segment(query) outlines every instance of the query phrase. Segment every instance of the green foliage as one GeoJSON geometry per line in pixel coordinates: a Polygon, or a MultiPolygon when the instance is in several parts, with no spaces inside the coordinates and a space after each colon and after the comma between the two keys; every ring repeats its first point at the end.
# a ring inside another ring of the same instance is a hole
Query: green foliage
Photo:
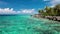
{"type": "Polygon", "coordinates": [[[44,10],[39,10],[38,12],[44,16],[60,16],[60,4],[59,4],[54,7],[53,8],[46,6],[44,10]]]}

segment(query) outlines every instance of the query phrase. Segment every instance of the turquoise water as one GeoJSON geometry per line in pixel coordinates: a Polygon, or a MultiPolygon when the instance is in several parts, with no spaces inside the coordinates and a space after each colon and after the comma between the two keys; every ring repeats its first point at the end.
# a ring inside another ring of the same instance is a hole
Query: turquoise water
{"type": "Polygon", "coordinates": [[[58,22],[45,19],[39,18],[41,19],[30,17],[32,16],[0,16],[0,34],[60,34],[59,31],[60,33],[60,26],[59,28],[60,24],[59,22],[58,22]]]}

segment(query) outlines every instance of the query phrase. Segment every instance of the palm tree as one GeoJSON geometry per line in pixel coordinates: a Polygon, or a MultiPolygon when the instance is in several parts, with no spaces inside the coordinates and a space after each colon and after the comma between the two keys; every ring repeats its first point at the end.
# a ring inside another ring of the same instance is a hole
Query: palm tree
{"type": "Polygon", "coordinates": [[[50,16],[51,14],[51,10],[52,8],[46,6],[45,11],[46,9],[46,13],[50,16]]]}
{"type": "Polygon", "coordinates": [[[42,10],[37,11],[40,13],[38,14],[43,14],[45,12],[42,10]]]}
{"type": "Polygon", "coordinates": [[[60,4],[59,4],[54,7],[53,8],[46,6],[44,10],[40,10],[38,11],[40,15],[41,14],[44,16],[60,16],[60,4]],[[45,11],[47,12],[44,12],[45,11]]]}
{"type": "Polygon", "coordinates": [[[60,4],[57,4],[54,8],[57,13],[57,15],[59,15],[60,17],[60,4]]]}

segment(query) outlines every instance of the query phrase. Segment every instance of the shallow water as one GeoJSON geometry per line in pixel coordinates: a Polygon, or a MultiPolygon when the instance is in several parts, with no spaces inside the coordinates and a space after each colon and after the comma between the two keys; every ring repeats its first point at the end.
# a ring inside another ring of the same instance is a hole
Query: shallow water
{"type": "Polygon", "coordinates": [[[60,33],[60,23],[58,23],[58,22],[45,19],[41,19],[43,18],[39,19],[28,16],[0,16],[0,34],[60,34],[59,31],[60,33]]]}

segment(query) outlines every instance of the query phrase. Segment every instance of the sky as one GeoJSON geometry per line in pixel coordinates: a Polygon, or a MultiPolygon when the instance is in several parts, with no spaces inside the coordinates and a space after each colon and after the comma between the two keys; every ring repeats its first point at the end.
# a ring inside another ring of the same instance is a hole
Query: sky
{"type": "Polygon", "coordinates": [[[46,6],[54,7],[55,5],[60,3],[60,0],[0,0],[0,14],[33,14],[38,13],[39,8],[40,9],[44,9],[45,5],[46,6]]]}

